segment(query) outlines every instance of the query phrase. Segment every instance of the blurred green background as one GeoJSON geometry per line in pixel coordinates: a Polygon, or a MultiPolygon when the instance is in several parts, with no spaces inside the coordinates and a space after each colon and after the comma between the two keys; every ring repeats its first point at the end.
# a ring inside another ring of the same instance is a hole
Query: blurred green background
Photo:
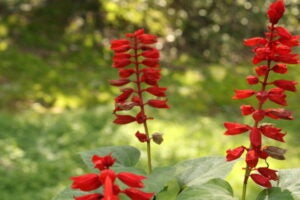
{"type": "MultiPolygon", "coordinates": [[[[244,103],[256,103],[255,98],[244,101],[231,101],[234,88],[244,89],[250,87],[246,84],[245,76],[253,73],[251,61],[252,51],[242,45],[243,39],[256,36],[263,36],[267,20],[265,12],[271,1],[245,0],[76,0],[0,0],[0,178],[0,192],[1,200],[49,200],[71,183],[68,177],[88,172],[79,157],[78,152],[108,145],[124,145],[128,144],[138,147],[144,152],[145,148],[143,144],[139,144],[133,135],[139,127],[135,125],[119,126],[112,124],[113,99],[118,93],[118,89],[110,87],[107,81],[117,77],[116,71],[111,68],[112,53],[109,49],[109,41],[142,27],[148,32],[159,36],[157,47],[162,52],[161,64],[163,76],[161,85],[168,87],[169,110],[147,110],[156,119],[149,124],[151,132],[163,132],[165,141],[162,145],[153,147],[155,167],[173,164],[184,159],[190,159],[210,155],[225,155],[225,150],[241,145],[248,145],[247,136],[224,137],[223,121],[251,122],[251,118],[242,118],[239,113],[239,106],[244,103]]],[[[264,142],[288,149],[286,161],[269,161],[272,168],[291,168],[300,166],[300,143],[299,138],[300,120],[300,94],[290,93],[288,99],[289,104],[288,109],[294,111],[295,121],[271,121],[288,132],[286,143],[280,144],[267,140],[264,142]]],[[[296,0],[286,0],[287,13],[281,21],[293,34],[300,34],[300,2],[296,0]]],[[[244,163],[240,161],[227,179],[234,187],[236,195],[240,195],[244,163]]],[[[299,66],[290,66],[290,72],[285,79],[299,80],[300,72],[299,66]]],[[[249,199],[253,200],[259,188],[250,182],[249,199]]],[[[143,152],[141,165],[146,161],[143,152]]]]}

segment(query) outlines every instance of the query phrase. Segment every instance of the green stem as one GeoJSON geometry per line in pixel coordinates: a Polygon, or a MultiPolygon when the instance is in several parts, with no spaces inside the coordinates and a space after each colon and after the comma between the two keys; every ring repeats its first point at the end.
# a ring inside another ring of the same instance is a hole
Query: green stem
{"type": "Polygon", "coordinates": [[[250,175],[250,171],[251,171],[248,165],[247,166],[245,172],[244,180],[243,184],[242,199],[240,200],[246,200],[247,185],[249,176],[250,175]]]}

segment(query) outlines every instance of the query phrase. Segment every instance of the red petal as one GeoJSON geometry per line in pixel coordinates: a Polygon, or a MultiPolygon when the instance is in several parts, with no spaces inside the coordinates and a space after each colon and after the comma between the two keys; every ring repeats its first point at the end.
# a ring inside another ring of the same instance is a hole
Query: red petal
{"type": "Polygon", "coordinates": [[[158,97],[164,97],[166,96],[165,91],[166,93],[167,88],[163,87],[159,87],[153,86],[155,87],[150,87],[146,88],[146,91],[153,95],[154,95],[158,97]]]}
{"type": "Polygon", "coordinates": [[[255,108],[253,106],[249,105],[242,105],[240,108],[242,115],[247,115],[252,114],[255,110],[255,108]]]}
{"type": "Polygon", "coordinates": [[[259,167],[261,168],[257,168],[257,171],[262,175],[265,177],[275,181],[279,180],[278,179],[278,177],[276,173],[278,171],[270,169],[266,167],[259,167]]]}
{"type": "Polygon", "coordinates": [[[284,109],[282,108],[273,108],[269,109],[266,109],[265,112],[267,116],[274,119],[278,119],[293,120],[292,112],[284,109]]]}
{"type": "Polygon", "coordinates": [[[234,99],[242,99],[247,98],[253,95],[254,93],[255,95],[255,91],[253,90],[248,89],[244,90],[235,90],[235,95],[231,98],[234,99]]]}
{"type": "Polygon", "coordinates": [[[127,78],[133,74],[134,72],[135,74],[135,70],[133,69],[119,69],[119,76],[122,78],[127,78]]]}
{"type": "Polygon", "coordinates": [[[255,147],[260,147],[261,145],[261,133],[259,129],[257,128],[252,128],[252,130],[250,132],[250,140],[251,144],[255,147]]]}
{"type": "Polygon", "coordinates": [[[143,34],[138,36],[139,42],[143,43],[144,44],[153,44],[157,42],[157,37],[153,35],[149,34],[143,34]]]}
{"type": "Polygon", "coordinates": [[[298,83],[296,81],[282,80],[276,80],[272,83],[276,86],[285,90],[286,90],[294,92],[296,91],[296,87],[294,86],[298,83]]]}
{"type": "Polygon", "coordinates": [[[142,133],[141,134],[138,130],[135,135],[138,139],[140,142],[147,142],[148,140],[148,138],[146,134],[142,133]]]}
{"type": "Polygon", "coordinates": [[[143,51],[141,55],[144,57],[148,58],[157,59],[159,58],[159,51],[156,49],[150,49],[152,50],[147,50],[143,51]]]}
{"type": "Polygon", "coordinates": [[[131,60],[127,59],[117,59],[119,60],[114,60],[113,65],[114,68],[122,68],[131,64],[132,63],[131,60]]]}
{"type": "Polygon", "coordinates": [[[258,162],[258,156],[255,150],[251,149],[253,150],[249,150],[246,155],[246,162],[249,167],[252,168],[256,167],[256,166],[258,162]]]}
{"type": "Polygon", "coordinates": [[[276,26],[276,30],[278,34],[281,38],[288,39],[290,39],[292,36],[288,30],[286,28],[278,26],[277,28],[276,26]]]}
{"type": "Polygon", "coordinates": [[[259,37],[252,37],[254,38],[245,39],[244,41],[244,45],[248,46],[252,46],[263,45],[267,44],[268,42],[265,38],[259,37]]]}
{"type": "Polygon", "coordinates": [[[151,200],[154,195],[154,193],[147,193],[137,189],[133,188],[128,188],[124,190],[124,192],[127,196],[131,198],[131,200],[151,200]]]}
{"type": "Polygon", "coordinates": [[[115,102],[118,103],[126,101],[134,91],[132,88],[126,88],[122,89],[122,94],[121,94],[115,98],[115,102]]]}
{"type": "Polygon", "coordinates": [[[130,82],[130,79],[120,78],[122,79],[114,80],[110,80],[110,84],[116,86],[122,86],[130,82]]]}
{"type": "Polygon", "coordinates": [[[103,198],[103,195],[99,193],[94,193],[96,194],[89,194],[81,196],[75,197],[73,198],[76,200],[98,200],[103,198]]]}
{"type": "Polygon", "coordinates": [[[159,60],[158,59],[154,59],[146,58],[148,59],[144,59],[142,62],[142,64],[147,66],[150,67],[157,67],[160,65],[158,64],[159,60]]]}
{"type": "Polygon", "coordinates": [[[276,64],[272,69],[273,71],[280,74],[284,74],[287,73],[288,69],[287,70],[287,65],[285,64],[276,64]]]}
{"type": "Polygon", "coordinates": [[[103,156],[103,157],[96,155],[95,154],[92,158],[92,162],[94,163],[95,167],[96,168],[100,170],[108,169],[110,167],[114,164],[116,160],[109,154],[110,155],[103,156]]]}
{"type": "Polygon", "coordinates": [[[264,65],[263,66],[259,66],[255,68],[256,74],[259,76],[265,76],[269,70],[269,67],[264,65]]]}
{"type": "Polygon", "coordinates": [[[99,180],[99,176],[96,174],[87,174],[79,176],[71,177],[71,181],[72,179],[73,181],[71,188],[72,186],[72,189],[79,189],[83,191],[90,191],[96,189],[102,185],[101,181],[99,180]]]}

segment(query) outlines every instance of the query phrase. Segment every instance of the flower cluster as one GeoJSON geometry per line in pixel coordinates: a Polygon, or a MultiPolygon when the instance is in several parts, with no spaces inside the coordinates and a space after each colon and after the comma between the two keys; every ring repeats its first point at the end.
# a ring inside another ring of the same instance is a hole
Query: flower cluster
{"type": "MultiPolygon", "coordinates": [[[[111,40],[111,48],[114,52],[113,63],[113,67],[117,69],[119,73],[119,79],[110,81],[111,85],[121,87],[121,94],[115,98],[115,106],[114,113],[116,117],[113,123],[120,124],[127,124],[132,122],[136,122],[140,124],[145,124],[147,119],[153,119],[152,117],[148,117],[145,112],[145,105],[146,105],[156,108],[170,108],[167,104],[166,93],[167,88],[158,86],[158,82],[161,77],[159,65],[159,51],[153,46],[157,41],[156,36],[144,33],[144,29],[140,29],[132,33],[126,34],[126,39],[111,40]],[[119,114],[120,111],[129,110],[133,109],[135,107],[139,107],[139,110],[135,116],[129,115],[119,114]],[[156,97],[145,100],[146,93],[148,94],[156,97]]],[[[147,134],[137,132],[136,135],[141,142],[145,142],[149,139],[147,134]]]]}
{"type": "Polygon", "coordinates": [[[139,190],[145,186],[142,181],[146,177],[128,172],[123,172],[117,173],[109,168],[115,163],[115,159],[111,155],[107,155],[102,157],[95,155],[91,158],[96,168],[100,170],[100,174],[87,174],[70,178],[73,180],[72,189],[78,189],[82,191],[87,191],[87,192],[95,190],[101,187],[103,188],[103,194],[99,193],[99,192],[76,197],[73,198],[76,200],[119,200],[118,194],[122,193],[126,195],[133,200],[149,200],[153,197],[154,193],[147,193],[139,190]],[[129,187],[122,190],[116,183],[117,178],[119,180],[129,187]]]}
{"type": "Polygon", "coordinates": [[[275,170],[270,169],[269,166],[265,167],[257,167],[260,158],[265,160],[269,157],[280,159],[284,159],[285,150],[278,147],[269,146],[262,146],[262,136],[283,142],[285,134],[282,130],[271,123],[261,123],[265,118],[291,120],[293,119],[291,112],[283,108],[264,108],[264,105],[268,100],[280,106],[287,106],[286,95],[286,91],[295,92],[297,81],[281,79],[271,81],[270,78],[271,73],[284,74],[288,72],[287,64],[295,64],[299,63],[298,54],[292,54],[292,48],[299,45],[299,36],[294,36],[284,27],[277,25],[279,20],[283,15],[285,10],[284,1],[278,0],[270,5],[267,13],[270,24],[264,37],[256,37],[244,40],[244,44],[253,48],[254,56],[252,61],[254,65],[258,65],[255,69],[256,75],[251,75],[246,78],[249,85],[260,85],[258,90],[248,89],[240,90],[236,90],[233,99],[244,99],[255,95],[258,102],[257,108],[250,105],[242,105],[240,108],[242,116],[251,115],[254,121],[254,126],[232,122],[225,122],[224,125],[226,129],[225,135],[235,135],[245,133],[249,133],[250,144],[249,148],[242,146],[232,149],[227,150],[227,160],[229,161],[237,159],[246,151],[246,162],[247,166],[245,179],[247,180],[249,176],[258,184],[267,188],[271,187],[270,180],[278,180],[275,170]],[[259,63],[264,62],[264,64],[259,63]]]}

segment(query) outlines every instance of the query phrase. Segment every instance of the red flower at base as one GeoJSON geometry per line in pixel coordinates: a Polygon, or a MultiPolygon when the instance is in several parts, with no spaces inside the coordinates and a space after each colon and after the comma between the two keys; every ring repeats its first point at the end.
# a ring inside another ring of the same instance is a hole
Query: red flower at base
{"type": "Polygon", "coordinates": [[[97,193],[99,194],[95,193],[97,194],[89,194],[81,196],[75,197],[73,198],[76,200],[102,200],[103,196],[104,195],[97,193]]]}
{"type": "Polygon", "coordinates": [[[124,193],[133,200],[150,200],[154,195],[154,193],[149,193],[138,190],[134,188],[128,188],[123,191],[123,193],[124,193]]]}
{"type": "Polygon", "coordinates": [[[269,179],[259,174],[251,174],[250,176],[255,183],[257,183],[257,184],[267,188],[271,188],[272,186],[269,179]]]}

